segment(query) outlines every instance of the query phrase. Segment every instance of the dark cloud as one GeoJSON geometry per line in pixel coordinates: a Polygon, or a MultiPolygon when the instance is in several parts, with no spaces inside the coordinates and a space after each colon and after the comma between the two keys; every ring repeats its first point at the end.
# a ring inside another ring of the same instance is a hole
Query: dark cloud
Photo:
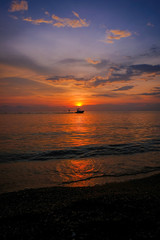
{"type": "Polygon", "coordinates": [[[156,95],[160,96],[160,90],[159,92],[155,92],[147,93],[143,93],[140,95],[145,95],[158,96],[156,95]]]}
{"type": "Polygon", "coordinates": [[[124,74],[118,73],[119,74],[113,73],[112,75],[108,81],[111,82],[113,82],[126,81],[126,82],[130,80],[130,79],[133,75],[133,74],[126,72],[128,73],[124,74]]]}
{"type": "Polygon", "coordinates": [[[145,95],[148,96],[146,95],[151,96],[159,96],[160,98],[160,91],[158,91],[156,92],[143,93],[139,94],[141,95],[145,95]]]}
{"type": "Polygon", "coordinates": [[[160,56],[160,47],[156,45],[154,45],[149,49],[147,49],[149,50],[139,55],[141,57],[156,57],[160,56]]]}
{"type": "Polygon", "coordinates": [[[107,83],[108,79],[98,79],[100,78],[96,79],[89,84],[89,86],[98,87],[98,86],[102,86],[107,83]]]}
{"type": "MultiPolygon", "coordinates": [[[[59,76],[55,76],[47,78],[46,80],[49,81],[57,82],[58,81],[73,80],[78,81],[83,83],[86,88],[103,86],[108,83],[119,82],[127,82],[133,80],[133,77],[139,77],[146,73],[150,74],[151,73],[159,74],[160,72],[160,65],[139,64],[138,64],[137,65],[133,65],[127,66],[122,65],[114,67],[110,67],[109,69],[104,72],[103,72],[98,76],[93,76],[89,78],[79,78],[72,75],[59,76]]],[[[123,91],[128,90],[133,88],[135,86],[129,85],[116,89],[112,90],[114,91],[123,91]]],[[[94,64],[92,65],[96,65],[98,64],[94,64]]]]}
{"type": "Polygon", "coordinates": [[[143,64],[140,64],[136,65],[131,65],[129,68],[132,70],[139,71],[137,72],[144,73],[155,73],[160,72],[160,65],[155,65],[143,64]]]}
{"type": "Polygon", "coordinates": [[[77,78],[72,75],[67,75],[65,76],[54,76],[46,79],[47,81],[51,81],[56,82],[54,81],[68,80],[72,79],[76,81],[85,81],[85,79],[83,78],[77,78]]]}
{"type": "Polygon", "coordinates": [[[138,65],[122,66],[121,66],[118,68],[117,69],[115,68],[112,74],[108,80],[106,81],[111,82],[115,82],[124,81],[126,82],[132,80],[132,78],[136,76],[140,76],[145,73],[152,73],[159,74],[160,72],[160,65],[141,64],[136,64],[138,65]],[[121,70],[125,71],[125,73],[121,73],[121,70]]]}
{"type": "Polygon", "coordinates": [[[160,97],[160,87],[155,87],[154,90],[153,88],[151,92],[148,92],[142,93],[139,95],[151,96],[155,96],[160,97]]]}
{"type": "Polygon", "coordinates": [[[113,98],[118,96],[114,94],[102,93],[104,94],[95,94],[91,96],[100,97],[109,97],[113,98]]]}
{"type": "Polygon", "coordinates": [[[134,88],[134,86],[130,85],[122,87],[121,87],[117,89],[112,90],[114,91],[121,91],[128,90],[134,88]]]}
{"type": "Polygon", "coordinates": [[[132,62],[138,59],[149,57],[153,58],[155,57],[159,57],[160,55],[160,46],[156,45],[151,46],[150,48],[143,52],[139,54],[130,56],[125,56],[125,58],[132,62]]]}

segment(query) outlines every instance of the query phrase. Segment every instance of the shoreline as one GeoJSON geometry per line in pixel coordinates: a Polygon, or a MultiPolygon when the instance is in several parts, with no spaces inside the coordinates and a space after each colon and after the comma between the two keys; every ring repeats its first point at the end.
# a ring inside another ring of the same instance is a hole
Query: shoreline
{"type": "Polygon", "coordinates": [[[148,153],[144,153],[128,155],[105,156],[98,159],[94,158],[82,159],[64,159],[41,161],[21,161],[1,163],[0,166],[0,193],[10,192],[33,188],[34,189],[46,187],[62,186],[69,187],[85,187],[90,186],[103,185],[107,183],[116,182],[123,182],[134,179],[145,178],[148,176],[153,175],[160,172],[159,163],[160,156],[160,152],[150,152],[148,153]],[[154,163],[152,163],[152,159],[154,159],[154,163]]]}
{"type": "Polygon", "coordinates": [[[160,173],[146,178],[127,181],[126,182],[112,183],[90,187],[52,187],[33,189],[29,189],[13,192],[0,194],[0,198],[1,218],[0,216],[1,231],[0,235],[1,239],[9,239],[15,237],[15,239],[91,239],[118,239],[121,237],[124,239],[158,239],[160,235],[160,173]]]}

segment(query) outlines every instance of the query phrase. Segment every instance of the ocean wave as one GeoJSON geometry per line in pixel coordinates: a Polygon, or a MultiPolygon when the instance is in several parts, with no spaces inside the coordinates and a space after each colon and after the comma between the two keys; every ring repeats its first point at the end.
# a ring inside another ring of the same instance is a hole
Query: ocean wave
{"type": "Polygon", "coordinates": [[[79,179],[75,180],[64,181],[59,185],[64,185],[76,183],[80,182],[87,181],[94,179],[103,178],[116,178],[131,177],[133,176],[134,177],[141,174],[146,174],[155,172],[159,172],[160,170],[160,166],[156,167],[145,167],[145,168],[138,171],[127,172],[123,173],[109,174],[93,175],[89,177],[79,179]]]}
{"type": "Polygon", "coordinates": [[[123,144],[114,144],[92,145],[86,145],[74,147],[59,149],[51,151],[41,152],[26,154],[27,153],[21,154],[4,154],[0,156],[1,162],[4,161],[8,161],[27,160],[31,161],[42,160],[40,161],[59,159],[79,159],[93,157],[99,156],[116,155],[142,153],[154,151],[160,151],[160,139],[148,139],[148,140],[140,142],[136,142],[123,144]]]}

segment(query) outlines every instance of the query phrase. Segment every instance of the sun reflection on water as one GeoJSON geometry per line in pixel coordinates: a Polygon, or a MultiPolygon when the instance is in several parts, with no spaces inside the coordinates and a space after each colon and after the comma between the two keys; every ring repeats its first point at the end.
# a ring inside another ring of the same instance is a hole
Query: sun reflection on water
{"type": "MultiPolygon", "coordinates": [[[[65,161],[62,165],[62,163],[58,165],[56,170],[59,172],[59,176],[61,179],[62,183],[75,183],[81,181],[89,179],[94,176],[95,176],[95,174],[99,172],[99,166],[95,162],[93,159],[77,160],[73,159],[75,160],[69,160],[65,161]]],[[[81,182],[81,186],[87,186],[87,182],[83,181],[85,182],[81,182]]]]}

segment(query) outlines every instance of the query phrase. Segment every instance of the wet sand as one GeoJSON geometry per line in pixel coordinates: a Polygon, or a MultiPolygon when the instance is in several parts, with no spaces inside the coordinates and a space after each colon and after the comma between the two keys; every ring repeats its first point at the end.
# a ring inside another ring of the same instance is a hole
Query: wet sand
{"type": "Polygon", "coordinates": [[[40,239],[48,239],[61,240],[70,239],[74,240],[87,239],[125,239],[160,239],[160,174],[148,178],[119,183],[114,183],[106,184],[102,186],[69,188],[70,187],[57,187],[25,190],[11,193],[0,194],[0,239],[40,239]]]}

